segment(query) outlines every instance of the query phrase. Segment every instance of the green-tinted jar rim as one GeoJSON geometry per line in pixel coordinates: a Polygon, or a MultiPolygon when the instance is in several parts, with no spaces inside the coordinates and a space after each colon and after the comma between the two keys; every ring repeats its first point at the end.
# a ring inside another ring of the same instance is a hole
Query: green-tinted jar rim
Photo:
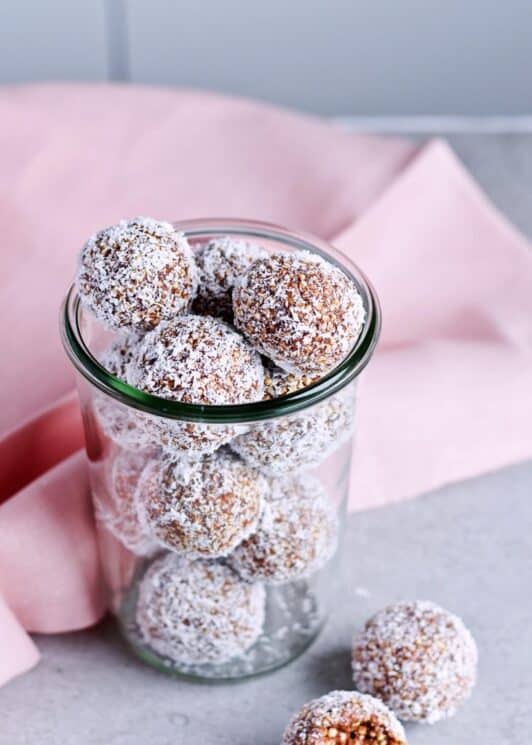
{"type": "Polygon", "coordinates": [[[194,220],[174,223],[175,228],[191,239],[207,239],[225,234],[277,243],[285,247],[317,253],[336,265],[355,282],[362,297],[366,311],[365,325],[355,345],[341,363],[316,383],[302,390],[274,399],[246,404],[230,405],[210,405],[188,404],[161,398],[133,388],[107,372],[90,352],[83,338],[80,326],[80,301],[74,286],[71,287],[63,304],[61,322],[63,344],[70,359],[78,371],[91,383],[102,391],[123,404],[158,416],[189,421],[217,424],[256,421],[283,416],[309,407],[336,393],[361,373],[371,357],[379,337],[381,322],[380,306],[374,290],[365,276],[347,257],[327,243],[309,235],[291,232],[267,223],[236,220],[215,219],[211,220],[194,220]]]}

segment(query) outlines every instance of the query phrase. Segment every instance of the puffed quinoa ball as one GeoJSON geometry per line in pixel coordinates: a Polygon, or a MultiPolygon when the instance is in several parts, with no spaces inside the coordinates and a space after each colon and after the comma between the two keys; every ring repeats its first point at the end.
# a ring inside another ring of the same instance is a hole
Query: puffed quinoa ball
{"type": "Polygon", "coordinates": [[[155,560],[144,575],[140,583],[136,614],[137,625],[144,643],[158,654],[179,665],[190,665],[208,663],[222,663],[245,652],[259,637],[263,628],[265,612],[265,591],[261,584],[249,584],[243,581],[227,566],[220,563],[169,553],[155,560]]]}
{"type": "Polygon", "coordinates": [[[97,319],[111,328],[144,331],[154,328],[163,320],[167,320],[188,309],[197,289],[197,270],[192,251],[184,235],[176,231],[169,223],[143,217],[139,217],[129,220],[123,220],[94,234],[81,250],[76,281],[82,304],[95,315],[97,319]]]}
{"type": "MultiPolygon", "coordinates": [[[[128,367],[128,382],[141,390],[160,397],[185,403],[214,405],[241,404],[261,400],[264,387],[264,372],[260,357],[244,339],[226,323],[208,316],[183,315],[170,322],[161,323],[159,327],[145,335],[137,350],[135,358],[128,367]]],[[[167,450],[185,452],[190,456],[211,453],[239,433],[239,428],[234,425],[211,424],[179,421],[145,416],[145,427],[153,432],[154,438],[167,450]]]]}
{"type": "Polygon", "coordinates": [[[135,498],[136,491],[141,473],[146,467],[152,456],[149,452],[139,453],[133,453],[126,451],[117,451],[107,464],[107,489],[105,495],[100,495],[96,490],[93,496],[96,520],[102,525],[131,552],[139,556],[149,556],[156,552],[158,545],[149,535],[139,519],[135,498]]]}
{"type": "Polygon", "coordinates": [[[270,492],[266,479],[229,452],[222,449],[213,455],[207,456],[196,462],[182,462],[168,459],[151,463],[142,475],[137,493],[138,511],[146,532],[168,549],[194,556],[209,558],[225,556],[256,529],[265,496],[270,492]]]}
{"type": "Polygon", "coordinates": [[[431,602],[415,601],[397,603],[382,610],[371,618],[354,640],[352,656],[353,678],[357,689],[379,697],[401,719],[432,723],[453,715],[469,696],[475,684],[478,654],[474,639],[460,618],[431,602]]]}
{"type": "Polygon", "coordinates": [[[232,300],[232,291],[235,280],[245,272],[257,258],[264,258],[268,255],[265,249],[258,245],[247,241],[228,237],[220,237],[209,241],[198,249],[195,256],[199,271],[199,281],[198,292],[193,304],[193,311],[203,315],[210,315],[221,318],[229,322],[233,321],[232,300]]]}
{"type": "Polygon", "coordinates": [[[370,696],[351,691],[333,691],[308,703],[293,717],[284,733],[281,745],[407,745],[406,735],[401,725],[392,712],[380,701],[370,696]]]}
{"type": "Polygon", "coordinates": [[[263,581],[268,584],[280,584],[306,577],[324,566],[332,556],[337,546],[338,530],[337,515],[333,505],[317,480],[308,476],[271,482],[271,494],[266,500],[262,515],[256,532],[242,542],[228,558],[230,564],[242,578],[248,581],[263,581]]]}
{"type": "MultiPolygon", "coordinates": [[[[268,420],[252,425],[249,431],[238,436],[231,442],[230,447],[250,465],[258,469],[267,476],[274,477],[315,467],[337,449],[350,437],[354,426],[355,396],[354,385],[350,384],[338,393],[315,405],[301,411],[275,419],[268,420]]],[[[273,373],[267,371],[265,381],[265,397],[272,398],[290,393],[304,386],[299,384],[309,379],[305,376],[298,376],[292,373],[281,373],[278,368],[273,373]]]]}
{"type": "Polygon", "coordinates": [[[249,340],[257,350],[272,360],[280,367],[290,372],[322,374],[330,370],[343,360],[358,339],[365,320],[365,311],[362,299],[354,283],[338,267],[309,252],[299,251],[292,253],[277,253],[255,261],[244,275],[237,279],[233,291],[234,324],[249,340]]]}

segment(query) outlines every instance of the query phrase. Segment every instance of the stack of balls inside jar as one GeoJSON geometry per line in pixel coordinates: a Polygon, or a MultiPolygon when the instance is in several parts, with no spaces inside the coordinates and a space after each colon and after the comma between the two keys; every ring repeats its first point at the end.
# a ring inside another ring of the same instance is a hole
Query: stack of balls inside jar
{"type": "MultiPolygon", "coordinates": [[[[143,645],[176,666],[224,662],[244,653],[261,635],[265,614],[265,587],[304,579],[324,566],[336,550],[338,525],[335,508],[318,480],[306,473],[349,438],[353,417],[353,393],[344,389],[321,403],[288,417],[268,419],[248,426],[178,420],[133,409],[95,394],[92,416],[112,445],[105,476],[108,491],[104,499],[95,494],[96,519],[129,551],[149,562],[139,582],[135,615],[143,645]]],[[[176,402],[206,405],[238,405],[278,398],[312,385],[344,359],[358,340],[366,318],[363,302],[354,282],[336,266],[306,251],[270,253],[261,246],[224,235],[191,247],[185,236],[168,223],[146,218],[125,220],[92,236],[81,251],[76,283],[83,308],[115,334],[99,361],[113,376],[146,393],[176,402]]]]}

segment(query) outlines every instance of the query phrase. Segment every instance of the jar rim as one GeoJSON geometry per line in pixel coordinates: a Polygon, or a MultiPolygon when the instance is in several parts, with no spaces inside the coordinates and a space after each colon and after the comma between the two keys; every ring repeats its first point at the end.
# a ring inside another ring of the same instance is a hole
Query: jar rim
{"type": "Polygon", "coordinates": [[[63,303],[61,314],[61,332],[63,344],[69,358],[79,373],[100,390],[123,404],[160,417],[204,423],[240,423],[275,418],[306,409],[339,391],[360,374],[371,358],[379,337],[381,325],[381,311],[376,293],[364,273],[344,254],[327,242],[306,233],[293,232],[269,223],[236,219],[196,219],[174,222],[173,226],[188,238],[209,238],[227,234],[277,243],[298,250],[305,250],[319,255],[339,268],[355,283],[362,297],[366,313],[364,326],[355,344],[347,355],[336,367],[310,386],[278,398],[242,404],[220,405],[189,404],[162,398],[142,391],[127,384],[108,372],[91,353],[83,337],[80,321],[81,304],[75,285],[71,286],[63,303]]]}

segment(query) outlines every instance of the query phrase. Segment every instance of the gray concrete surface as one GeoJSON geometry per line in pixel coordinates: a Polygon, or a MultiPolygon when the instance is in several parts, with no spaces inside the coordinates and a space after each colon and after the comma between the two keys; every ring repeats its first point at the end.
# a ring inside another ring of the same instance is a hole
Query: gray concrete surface
{"type": "MultiPolygon", "coordinates": [[[[532,462],[439,490],[411,502],[351,516],[337,608],[323,634],[303,657],[275,674],[239,684],[207,686],[170,679],[149,669],[131,655],[109,621],[88,632],[36,639],[44,657],[39,667],[0,690],[0,745],[182,745],[200,742],[209,745],[277,745],[286,720],[304,701],[334,688],[349,687],[349,646],[353,631],[376,609],[399,598],[424,598],[433,600],[460,614],[475,634],[480,650],[480,676],[474,696],[454,719],[428,727],[408,727],[410,745],[524,745],[532,738],[532,462]]],[[[532,136],[477,137],[464,135],[451,137],[452,144],[502,209],[527,233],[532,235],[532,136]]]]}

